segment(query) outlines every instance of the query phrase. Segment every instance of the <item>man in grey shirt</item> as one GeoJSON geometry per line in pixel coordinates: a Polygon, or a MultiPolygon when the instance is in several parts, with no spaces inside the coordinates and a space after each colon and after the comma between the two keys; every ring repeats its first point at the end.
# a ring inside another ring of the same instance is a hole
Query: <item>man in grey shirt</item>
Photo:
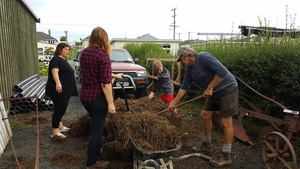
{"type": "Polygon", "coordinates": [[[168,109],[172,110],[175,106],[182,98],[190,88],[192,82],[194,82],[205,89],[203,94],[206,98],[204,109],[201,113],[201,117],[203,122],[203,136],[202,144],[192,148],[195,151],[199,151],[205,150],[211,152],[211,141],[212,119],[213,113],[216,111],[220,111],[221,118],[224,134],[224,143],[221,156],[211,161],[211,165],[218,167],[231,164],[232,162],[230,155],[234,132],[232,122],[232,116],[238,113],[238,106],[239,92],[237,82],[232,73],[228,71],[226,67],[217,60],[212,54],[205,52],[198,53],[194,50],[188,47],[181,47],[177,53],[178,57],[177,62],[180,62],[187,67],[181,87],[173,102],[170,102],[168,109]],[[216,90],[225,85],[230,83],[234,81],[234,84],[214,94],[212,90],[216,90]]]}

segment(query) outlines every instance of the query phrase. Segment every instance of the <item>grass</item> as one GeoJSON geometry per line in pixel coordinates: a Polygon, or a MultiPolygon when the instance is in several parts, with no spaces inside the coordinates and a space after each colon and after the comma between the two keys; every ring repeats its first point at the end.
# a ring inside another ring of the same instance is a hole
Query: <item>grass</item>
{"type": "MultiPolygon", "coordinates": [[[[200,114],[203,109],[204,103],[202,105],[202,103],[198,101],[193,101],[195,102],[192,102],[177,108],[182,114],[192,115],[196,115],[196,116],[200,115],[200,114]]],[[[181,101],[177,104],[183,103],[185,101],[181,101]]]]}

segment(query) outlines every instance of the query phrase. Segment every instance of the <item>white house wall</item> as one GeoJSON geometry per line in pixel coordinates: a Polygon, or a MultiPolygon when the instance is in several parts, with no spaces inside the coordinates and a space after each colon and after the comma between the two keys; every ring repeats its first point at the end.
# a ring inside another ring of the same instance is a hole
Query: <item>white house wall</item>
{"type": "Polygon", "coordinates": [[[45,47],[52,47],[54,50],[55,51],[57,45],[53,44],[45,43],[41,42],[37,42],[38,50],[38,59],[41,60],[46,59],[44,55],[45,47]],[[40,51],[42,48],[42,52],[40,51]]]}
{"type": "Polygon", "coordinates": [[[176,54],[178,49],[179,49],[179,43],[177,42],[166,42],[168,41],[164,42],[158,41],[159,42],[151,41],[135,41],[137,42],[131,41],[126,42],[124,41],[113,41],[111,44],[112,47],[115,48],[123,48],[124,45],[128,43],[136,43],[140,45],[144,43],[151,42],[158,44],[170,44],[170,54],[176,55],[174,54],[176,54]]]}

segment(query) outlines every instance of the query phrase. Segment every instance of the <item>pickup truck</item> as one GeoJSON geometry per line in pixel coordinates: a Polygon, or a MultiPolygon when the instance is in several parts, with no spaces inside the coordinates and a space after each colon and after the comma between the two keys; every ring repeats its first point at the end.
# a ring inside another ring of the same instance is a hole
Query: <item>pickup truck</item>
{"type": "MultiPolygon", "coordinates": [[[[112,73],[117,74],[122,72],[125,76],[121,79],[112,79],[113,86],[115,95],[115,98],[124,98],[124,89],[126,94],[133,94],[135,97],[137,99],[141,97],[147,96],[147,88],[148,80],[147,73],[145,68],[138,64],[139,60],[137,57],[134,61],[133,59],[129,52],[125,49],[117,48],[113,48],[112,51],[110,58],[112,63],[112,73]]],[[[75,63],[75,67],[76,77],[77,78],[79,83],[81,83],[80,61],[80,57],[83,49],[79,49],[81,50],[78,50],[76,59],[74,59],[75,63]]]]}

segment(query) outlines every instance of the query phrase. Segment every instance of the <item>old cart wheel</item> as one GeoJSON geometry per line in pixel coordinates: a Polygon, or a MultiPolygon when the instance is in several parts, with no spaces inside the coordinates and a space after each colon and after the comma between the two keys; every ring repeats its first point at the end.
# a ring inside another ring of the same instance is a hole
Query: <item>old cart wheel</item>
{"type": "Polygon", "coordinates": [[[263,127],[260,131],[259,136],[259,143],[262,148],[263,144],[264,139],[266,136],[267,135],[272,132],[276,131],[276,130],[269,126],[267,126],[263,127]]]}
{"type": "Polygon", "coordinates": [[[263,159],[265,164],[268,169],[279,168],[281,168],[296,169],[297,165],[297,162],[295,152],[293,147],[289,140],[282,134],[278,132],[271,132],[264,138],[262,146],[262,151],[263,159]]]}

